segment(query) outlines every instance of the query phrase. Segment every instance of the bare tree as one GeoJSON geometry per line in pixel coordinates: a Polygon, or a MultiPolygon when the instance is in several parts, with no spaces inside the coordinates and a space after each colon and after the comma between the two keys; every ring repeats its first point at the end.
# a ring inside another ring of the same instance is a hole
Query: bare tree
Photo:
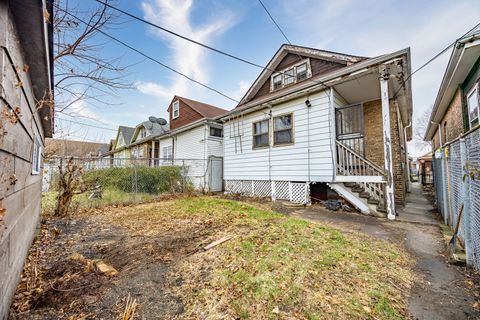
{"type": "Polygon", "coordinates": [[[430,120],[431,112],[432,114],[433,104],[423,112],[421,116],[414,121],[413,126],[413,140],[419,150],[423,152],[427,152],[431,147],[430,142],[423,140],[430,120]]]}
{"type": "MultiPolygon", "coordinates": [[[[95,4],[95,7],[86,7],[85,2],[80,5],[80,1],[58,0],[54,2],[52,23],[54,32],[54,52],[55,84],[54,82],[56,112],[64,113],[76,103],[80,102],[95,106],[108,105],[113,104],[107,100],[108,96],[115,95],[118,89],[131,89],[133,84],[125,80],[128,66],[122,64],[122,56],[111,57],[106,54],[104,48],[106,43],[102,42],[100,33],[106,30],[114,28],[121,24],[121,19],[106,6],[101,4],[95,4]]],[[[111,4],[112,0],[104,0],[111,4]]]]}

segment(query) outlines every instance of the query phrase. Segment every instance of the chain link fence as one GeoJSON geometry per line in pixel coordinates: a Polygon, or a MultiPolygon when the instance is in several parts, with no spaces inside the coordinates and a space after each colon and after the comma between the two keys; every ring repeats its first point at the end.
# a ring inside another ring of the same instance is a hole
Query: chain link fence
{"type": "Polygon", "coordinates": [[[44,212],[49,213],[54,211],[59,188],[59,181],[61,174],[68,170],[69,164],[81,169],[81,181],[76,182],[78,190],[82,188],[86,190],[74,197],[72,212],[84,208],[91,208],[114,205],[145,202],[156,198],[164,193],[203,192],[211,191],[212,161],[219,158],[199,159],[161,159],[103,158],[73,158],[55,157],[53,158],[45,159],[42,185],[43,197],[42,203],[44,212]]]}
{"type": "Polygon", "coordinates": [[[474,266],[480,271],[480,183],[479,179],[480,159],[480,130],[476,130],[450,143],[446,146],[437,150],[434,154],[433,161],[434,181],[436,197],[436,205],[443,218],[444,223],[454,228],[458,222],[461,206],[464,205],[463,216],[460,221],[459,237],[460,241],[464,244],[467,257],[467,265],[474,266]]]}

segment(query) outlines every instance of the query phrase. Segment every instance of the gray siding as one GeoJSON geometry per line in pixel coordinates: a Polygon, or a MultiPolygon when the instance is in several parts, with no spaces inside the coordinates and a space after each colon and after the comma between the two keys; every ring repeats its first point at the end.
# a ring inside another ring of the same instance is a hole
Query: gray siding
{"type": "Polygon", "coordinates": [[[1,88],[0,143],[0,208],[6,209],[6,214],[0,222],[0,318],[6,317],[11,299],[16,288],[26,255],[34,236],[40,213],[41,195],[41,174],[32,175],[32,162],[33,142],[36,136],[41,141],[42,149],[44,144],[44,136],[39,116],[36,109],[31,80],[28,73],[22,70],[25,63],[15,29],[7,10],[6,6],[3,2],[0,6],[0,67],[2,71],[1,88]],[[20,111],[18,122],[13,123],[4,113],[12,113],[16,109],[20,111]],[[17,85],[21,80],[22,86],[17,85]]]}

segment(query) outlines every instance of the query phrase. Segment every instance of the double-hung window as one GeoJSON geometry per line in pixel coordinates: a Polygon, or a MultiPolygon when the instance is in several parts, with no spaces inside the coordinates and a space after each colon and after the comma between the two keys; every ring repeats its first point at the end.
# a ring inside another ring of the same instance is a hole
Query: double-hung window
{"type": "Polygon", "coordinates": [[[295,79],[294,72],[294,68],[287,70],[284,73],[284,84],[287,85],[294,83],[295,79]]]}
{"type": "Polygon", "coordinates": [[[179,101],[177,100],[178,101],[174,101],[173,104],[172,109],[173,107],[173,114],[172,118],[174,119],[179,117],[179,101]]]}
{"type": "Polygon", "coordinates": [[[278,89],[282,87],[282,75],[280,74],[276,74],[278,75],[274,75],[272,80],[273,82],[273,90],[274,90],[278,89]]]}
{"type": "Polygon", "coordinates": [[[297,81],[299,81],[303,80],[307,78],[307,64],[305,63],[302,64],[296,67],[296,77],[297,81]]]}
{"type": "Polygon", "coordinates": [[[293,114],[286,114],[284,115],[277,116],[273,118],[274,132],[273,139],[274,137],[274,145],[278,145],[287,144],[293,143],[293,114]]]}
{"type": "Polygon", "coordinates": [[[265,147],[269,145],[269,120],[264,120],[253,123],[253,148],[256,148],[265,147]]]}
{"type": "Polygon", "coordinates": [[[213,137],[223,137],[223,132],[222,128],[210,127],[210,136],[213,137]]]}
{"type": "Polygon", "coordinates": [[[470,91],[467,96],[467,105],[468,109],[469,125],[470,128],[476,127],[479,123],[479,103],[480,98],[478,84],[476,84],[470,91]]]}
{"type": "Polygon", "coordinates": [[[169,161],[173,160],[173,146],[169,145],[171,146],[166,146],[162,148],[163,158],[164,161],[169,161]]]}

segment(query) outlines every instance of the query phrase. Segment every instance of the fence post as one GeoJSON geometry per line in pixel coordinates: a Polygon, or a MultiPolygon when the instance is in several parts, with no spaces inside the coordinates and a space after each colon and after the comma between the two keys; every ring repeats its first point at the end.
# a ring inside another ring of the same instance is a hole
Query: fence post
{"type": "MultiPolygon", "coordinates": [[[[470,182],[468,177],[463,179],[462,188],[464,208],[463,217],[464,217],[464,221],[463,225],[464,229],[466,260],[467,266],[473,266],[473,249],[471,233],[471,215],[470,192],[470,182]]],[[[465,139],[461,138],[460,141],[461,167],[462,176],[467,165],[467,153],[465,139]]]]}
{"type": "Polygon", "coordinates": [[[442,199],[444,222],[447,226],[449,222],[448,219],[449,214],[448,205],[448,191],[447,193],[448,183],[447,181],[448,179],[446,167],[448,164],[447,165],[447,160],[444,153],[444,149],[442,149],[441,156],[441,164],[442,192],[442,199]]]}

